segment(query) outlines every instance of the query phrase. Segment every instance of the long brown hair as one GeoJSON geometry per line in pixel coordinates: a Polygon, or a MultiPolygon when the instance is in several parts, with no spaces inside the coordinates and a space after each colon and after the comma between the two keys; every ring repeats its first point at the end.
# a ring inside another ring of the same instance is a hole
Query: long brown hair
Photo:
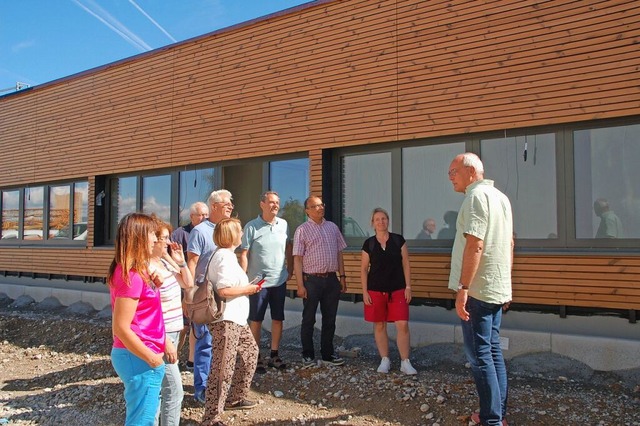
{"type": "Polygon", "coordinates": [[[115,253],[114,258],[109,268],[107,279],[108,284],[112,285],[114,277],[114,273],[117,265],[121,265],[122,269],[122,278],[127,285],[130,285],[129,272],[134,271],[141,275],[144,281],[149,283],[148,263],[150,258],[149,247],[149,233],[156,231],[157,224],[150,216],[140,213],[130,213],[123,217],[118,225],[115,243],[115,253]]]}

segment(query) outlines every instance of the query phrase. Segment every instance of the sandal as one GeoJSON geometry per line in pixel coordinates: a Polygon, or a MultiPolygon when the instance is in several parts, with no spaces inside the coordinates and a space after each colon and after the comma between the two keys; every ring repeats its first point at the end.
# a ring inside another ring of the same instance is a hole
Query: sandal
{"type": "Polygon", "coordinates": [[[260,356],[257,363],[256,369],[256,373],[259,374],[265,374],[267,371],[265,367],[264,361],[262,357],[260,356]]]}
{"type": "Polygon", "coordinates": [[[287,366],[285,362],[284,363],[280,357],[275,357],[277,358],[270,358],[268,362],[268,366],[273,368],[280,369],[286,369],[287,366]]]}

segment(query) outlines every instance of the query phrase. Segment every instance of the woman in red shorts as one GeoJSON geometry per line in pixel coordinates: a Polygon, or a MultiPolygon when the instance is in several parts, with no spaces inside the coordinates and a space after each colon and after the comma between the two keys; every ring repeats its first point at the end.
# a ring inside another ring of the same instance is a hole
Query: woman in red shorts
{"type": "Polygon", "coordinates": [[[389,215],[383,208],[375,208],[372,214],[371,224],[375,231],[375,235],[366,240],[362,248],[361,269],[361,278],[363,293],[365,321],[374,323],[374,335],[377,348],[382,359],[377,371],[381,373],[388,373],[390,369],[389,349],[387,327],[387,322],[395,322],[397,335],[397,344],[401,359],[400,371],[408,375],[414,375],[418,373],[409,361],[410,346],[410,336],[408,324],[409,310],[409,302],[411,301],[410,270],[407,245],[402,235],[390,233],[388,229],[389,223],[389,215]]]}

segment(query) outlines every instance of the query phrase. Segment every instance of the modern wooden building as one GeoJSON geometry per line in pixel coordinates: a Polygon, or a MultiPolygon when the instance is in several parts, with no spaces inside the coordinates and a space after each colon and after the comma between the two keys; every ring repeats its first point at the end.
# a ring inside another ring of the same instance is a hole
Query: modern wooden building
{"type": "Polygon", "coordinates": [[[469,150],[482,156],[487,176],[512,199],[517,237],[514,273],[514,306],[557,310],[617,311],[634,322],[640,306],[640,183],[636,171],[640,158],[640,1],[544,1],[336,0],[314,2],[55,81],[0,97],[0,211],[1,217],[0,274],[91,280],[103,278],[113,255],[113,232],[120,217],[131,211],[154,212],[177,226],[192,202],[205,199],[211,190],[224,187],[232,191],[238,215],[244,222],[257,215],[259,194],[268,188],[280,192],[285,215],[293,225],[301,221],[301,203],[308,194],[323,195],[330,218],[341,226],[350,244],[346,253],[349,293],[361,294],[358,273],[361,243],[370,232],[369,215],[376,205],[390,210],[393,230],[409,240],[414,294],[423,301],[438,303],[454,297],[446,287],[455,215],[463,198],[452,190],[446,173],[454,155],[469,150]],[[437,223],[431,239],[417,238],[427,218],[437,223]]]}

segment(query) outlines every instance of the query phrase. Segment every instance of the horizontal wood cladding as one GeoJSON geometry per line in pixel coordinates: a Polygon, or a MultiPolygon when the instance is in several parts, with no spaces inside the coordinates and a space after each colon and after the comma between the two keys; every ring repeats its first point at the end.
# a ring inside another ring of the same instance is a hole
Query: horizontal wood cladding
{"type": "Polygon", "coordinates": [[[640,114],[640,88],[638,44],[640,37],[640,3],[632,1],[495,1],[345,0],[315,4],[211,34],[0,99],[0,131],[3,147],[0,187],[137,170],[335,147],[622,116],[640,114]]]}
{"type": "MultiPolygon", "coordinates": [[[[637,290],[640,279],[640,257],[566,256],[560,257],[516,255],[513,276],[513,303],[636,310],[640,309],[640,295],[637,290]]],[[[0,247],[0,271],[18,271],[28,273],[37,273],[105,277],[114,252],[108,249],[97,249],[16,248],[0,247]]],[[[450,267],[450,256],[443,254],[410,254],[413,297],[433,299],[453,299],[455,294],[447,288],[450,267]]],[[[360,252],[347,252],[344,256],[347,276],[348,293],[361,294],[360,271],[360,252]]],[[[289,282],[288,289],[295,289],[295,282],[289,282]]]]}

